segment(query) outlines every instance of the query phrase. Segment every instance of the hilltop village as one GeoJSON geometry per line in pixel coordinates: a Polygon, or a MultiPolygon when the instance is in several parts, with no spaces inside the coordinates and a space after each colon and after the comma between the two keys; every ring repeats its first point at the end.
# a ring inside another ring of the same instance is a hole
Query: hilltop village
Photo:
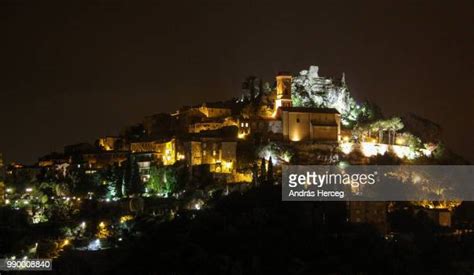
{"type": "MultiPolygon", "coordinates": [[[[7,177],[23,173],[34,174],[46,169],[53,174],[59,172],[65,175],[72,169],[79,169],[90,175],[111,167],[128,165],[132,170],[136,164],[138,174],[142,184],[146,184],[154,167],[172,166],[178,163],[186,166],[191,176],[201,171],[210,172],[215,179],[226,184],[255,182],[263,164],[268,167],[268,162],[278,167],[282,164],[332,164],[346,159],[350,162],[368,163],[370,157],[383,156],[387,152],[402,160],[412,160],[422,157],[430,157],[439,142],[438,136],[423,140],[406,131],[400,118],[384,119],[379,110],[370,104],[357,104],[351,96],[343,75],[338,81],[320,76],[316,65],[294,77],[288,73],[279,73],[275,78],[274,88],[255,77],[250,77],[244,82],[242,98],[219,102],[208,102],[195,106],[184,106],[172,114],[161,113],[145,117],[143,121],[122,131],[121,135],[101,137],[93,144],[84,143],[65,146],[63,153],[54,153],[41,157],[36,165],[30,166],[15,163],[8,167],[7,177]]],[[[435,132],[439,131],[438,126],[429,125],[435,132]]],[[[125,178],[123,184],[130,180],[125,178]]]]}
{"type": "MultiPolygon", "coordinates": [[[[312,66],[298,74],[278,73],[272,85],[256,77],[248,77],[243,83],[241,97],[219,102],[207,102],[194,106],[184,106],[173,113],[159,113],[145,117],[142,122],[124,129],[119,135],[99,137],[94,144],[84,143],[65,146],[64,151],[40,157],[35,165],[13,163],[4,165],[0,157],[0,166],[5,172],[0,179],[0,205],[13,216],[23,214],[29,224],[61,228],[61,232],[51,231],[48,245],[39,247],[34,233],[25,237],[20,245],[7,242],[0,245],[6,249],[1,254],[9,256],[36,255],[56,257],[70,246],[79,251],[117,247],[125,238],[138,238],[142,233],[135,226],[140,217],[159,219],[158,224],[178,218],[195,219],[195,211],[208,209],[230,194],[240,194],[261,188],[277,188],[281,182],[282,164],[333,164],[338,165],[375,164],[465,164],[463,160],[455,156],[443,146],[438,125],[413,114],[387,118],[375,104],[368,102],[357,102],[350,93],[344,74],[336,79],[320,76],[318,66],[312,66]]],[[[336,216],[344,224],[369,224],[385,236],[398,229],[396,223],[390,223],[388,214],[406,210],[406,204],[399,205],[385,202],[346,202],[336,216]]],[[[451,228],[453,211],[461,203],[446,201],[439,202],[424,201],[410,203],[411,216],[422,210],[437,227],[451,228]]],[[[340,207],[335,205],[315,214],[324,225],[329,212],[340,207]]],[[[418,185],[424,190],[440,193],[434,186],[418,185]]],[[[39,226],[20,231],[43,232],[39,226]]],[[[19,229],[6,226],[12,230],[4,234],[15,234],[19,229]]]]}

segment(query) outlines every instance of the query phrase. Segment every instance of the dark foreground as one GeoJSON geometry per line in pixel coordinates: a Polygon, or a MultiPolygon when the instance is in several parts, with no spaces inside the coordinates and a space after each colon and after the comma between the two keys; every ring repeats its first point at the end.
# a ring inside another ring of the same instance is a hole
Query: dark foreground
{"type": "Polygon", "coordinates": [[[68,250],[54,262],[54,271],[46,274],[351,274],[355,273],[362,274],[472,274],[474,270],[474,239],[472,235],[455,236],[444,233],[421,217],[404,218],[405,224],[397,226],[404,231],[394,238],[387,238],[368,225],[351,225],[345,222],[344,204],[335,203],[309,203],[281,202],[280,187],[264,186],[249,191],[244,194],[233,193],[212,203],[212,207],[201,211],[196,215],[183,215],[170,222],[157,223],[145,218],[140,223],[141,237],[130,241],[120,248],[92,252],[68,250]]]}

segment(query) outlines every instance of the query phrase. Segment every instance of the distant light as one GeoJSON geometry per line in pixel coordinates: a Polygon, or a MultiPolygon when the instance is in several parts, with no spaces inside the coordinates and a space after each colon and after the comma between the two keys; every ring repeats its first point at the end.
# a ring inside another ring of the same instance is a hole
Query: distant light
{"type": "Polygon", "coordinates": [[[31,188],[26,188],[26,192],[32,192],[33,189],[31,188]]]}
{"type": "Polygon", "coordinates": [[[342,143],[340,146],[341,150],[345,155],[346,153],[346,155],[351,153],[353,149],[353,143],[347,142],[346,143],[342,143]]]}
{"type": "Polygon", "coordinates": [[[122,224],[128,221],[133,219],[134,218],[130,215],[126,215],[121,217],[120,218],[120,223],[122,223],[122,224]]]}
{"type": "Polygon", "coordinates": [[[248,136],[244,133],[239,133],[238,136],[239,139],[245,139],[246,136],[248,136]]]}
{"type": "Polygon", "coordinates": [[[366,142],[362,143],[361,149],[364,156],[369,157],[371,157],[377,155],[377,149],[376,145],[372,143],[371,143],[366,142]]]}
{"type": "Polygon", "coordinates": [[[99,225],[100,228],[105,228],[105,226],[106,226],[104,222],[100,222],[99,225]]]}
{"type": "Polygon", "coordinates": [[[88,250],[97,251],[95,250],[100,250],[101,248],[101,244],[99,239],[97,239],[89,243],[88,248],[88,250]]]}
{"type": "Polygon", "coordinates": [[[404,145],[406,141],[405,140],[405,139],[401,137],[397,137],[395,143],[398,145],[404,145]]]}
{"type": "Polygon", "coordinates": [[[80,224],[80,228],[81,227],[84,229],[86,226],[86,222],[84,221],[80,224]]]}
{"type": "Polygon", "coordinates": [[[338,166],[342,169],[344,169],[348,167],[349,165],[347,162],[343,161],[342,161],[338,163],[338,166]]]}

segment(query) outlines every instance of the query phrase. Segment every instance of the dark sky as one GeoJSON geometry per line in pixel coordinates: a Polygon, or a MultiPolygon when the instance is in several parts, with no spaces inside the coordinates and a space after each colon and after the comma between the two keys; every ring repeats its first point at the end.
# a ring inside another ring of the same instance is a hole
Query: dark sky
{"type": "Polygon", "coordinates": [[[0,150],[8,161],[34,162],[37,157],[68,144],[93,140],[98,136],[115,134],[125,125],[140,121],[143,116],[159,112],[170,112],[182,105],[224,99],[239,95],[241,82],[247,75],[257,75],[271,81],[276,73],[284,70],[296,73],[312,64],[320,65],[320,75],[339,77],[343,71],[354,96],[359,100],[369,99],[380,105],[387,115],[412,112],[442,124],[448,145],[462,155],[474,161],[474,111],[473,66],[474,1],[386,1],[279,1],[229,1],[57,1],[27,1],[0,1],[0,14],[0,150]]]}

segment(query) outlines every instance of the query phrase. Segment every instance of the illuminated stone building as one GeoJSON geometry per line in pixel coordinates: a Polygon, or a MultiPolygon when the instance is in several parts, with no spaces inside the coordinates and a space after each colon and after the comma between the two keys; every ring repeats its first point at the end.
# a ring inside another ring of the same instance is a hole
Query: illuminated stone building
{"type": "Polygon", "coordinates": [[[106,136],[107,137],[102,137],[97,140],[97,143],[100,148],[105,151],[106,151],[120,150],[124,148],[118,148],[120,144],[121,140],[121,138],[120,137],[106,136]]]}
{"type": "Polygon", "coordinates": [[[281,107],[291,107],[292,105],[291,90],[292,76],[290,74],[286,73],[279,73],[276,78],[277,85],[276,90],[276,96],[277,94],[275,105],[276,109],[280,108],[281,107]]]}
{"type": "Polygon", "coordinates": [[[239,124],[231,117],[227,117],[225,118],[203,118],[199,121],[192,123],[188,126],[188,133],[199,133],[203,131],[216,130],[220,129],[224,127],[232,126],[236,126],[239,124]]]}
{"type": "Polygon", "coordinates": [[[284,107],[280,108],[284,140],[299,141],[309,140],[325,142],[339,142],[340,138],[340,126],[341,120],[339,112],[335,109],[308,108],[300,107],[284,107]]]}
{"type": "Polygon", "coordinates": [[[154,161],[154,154],[152,153],[136,153],[135,155],[134,153],[134,158],[138,166],[138,172],[143,183],[144,182],[148,182],[148,181],[150,177],[150,171],[152,164],[154,161]]]}
{"type": "Polygon", "coordinates": [[[252,120],[249,125],[250,125],[250,132],[255,133],[269,133],[282,134],[282,121],[278,119],[270,118],[259,118],[261,119],[252,120]]]}
{"type": "Polygon", "coordinates": [[[82,155],[83,161],[87,164],[86,168],[95,169],[101,169],[112,165],[117,164],[121,165],[121,163],[127,160],[128,155],[128,151],[104,151],[106,152],[87,153],[82,155]]]}
{"type": "Polygon", "coordinates": [[[279,73],[276,77],[276,89],[268,94],[262,96],[258,106],[245,106],[241,113],[241,118],[237,121],[238,133],[238,138],[243,139],[252,134],[260,134],[270,139],[275,140],[281,139],[294,142],[299,141],[308,141],[324,143],[339,143],[341,134],[341,115],[336,109],[328,108],[318,108],[296,107],[292,107],[292,76],[287,73],[279,73]],[[261,110],[273,110],[272,112],[261,110]],[[272,102],[267,101],[272,98],[272,102]]]}
{"type": "Polygon", "coordinates": [[[205,103],[198,107],[194,107],[192,108],[196,108],[208,118],[220,118],[227,117],[231,116],[231,109],[226,107],[221,104],[217,103],[205,103]]]}
{"type": "Polygon", "coordinates": [[[70,163],[70,158],[65,156],[64,154],[58,153],[51,153],[49,154],[39,158],[38,161],[38,166],[43,167],[52,167],[57,165],[61,165],[66,163],[70,163]]]}
{"type": "Polygon", "coordinates": [[[201,105],[189,107],[184,107],[178,111],[178,116],[197,116],[201,115],[207,118],[223,118],[231,116],[232,112],[230,108],[226,107],[223,103],[218,102],[216,103],[204,103],[201,105]]]}
{"type": "Polygon", "coordinates": [[[182,108],[172,115],[177,120],[176,127],[182,133],[198,133],[207,130],[216,130],[226,126],[237,125],[231,118],[232,112],[231,108],[227,107],[225,103],[218,102],[216,103],[204,103],[201,105],[191,107],[187,106],[182,108]]]}
{"type": "Polygon", "coordinates": [[[238,122],[238,130],[239,128],[238,134],[238,138],[242,139],[249,135],[250,133],[250,123],[251,123],[249,119],[240,118],[238,122]]]}
{"type": "Polygon", "coordinates": [[[231,173],[235,170],[236,160],[236,155],[237,141],[224,141],[219,138],[200,138],[199,140],[189,141],[184,143],[185,153],[185,158],[189,166],[202,165],[210,165],[210,171],[216,173],[231,173]]]}
{"type": "Polygon", "coordinates": [[[273,116],[275,118],[279,118],[280,124],[272,122],[269,123],[270,128],[275,132],[281,132],[283,135],[283,139],[291,141],[304,141],[339,142],[340,138],[341,124],[341,118],[340,114],[336,109],[322,108],[292,107],[291,84],[292,78],[289,74],[283,73],[279,73],[276,78],[277,85],[276,90],[275,110],[273,116]]]}
{"type": "Polygon", "coordinates": [[[176,161],[184,158],[184,155],[182,153],[178,153],[178,149],[177,140],[173,138],[167,141],[162,142],[158,141],[150,141],[134,142],[130,144],[130,151],[133,153],[153,153],[155,160],[161,161],[165,165],[173,165],[176,161]]]}

